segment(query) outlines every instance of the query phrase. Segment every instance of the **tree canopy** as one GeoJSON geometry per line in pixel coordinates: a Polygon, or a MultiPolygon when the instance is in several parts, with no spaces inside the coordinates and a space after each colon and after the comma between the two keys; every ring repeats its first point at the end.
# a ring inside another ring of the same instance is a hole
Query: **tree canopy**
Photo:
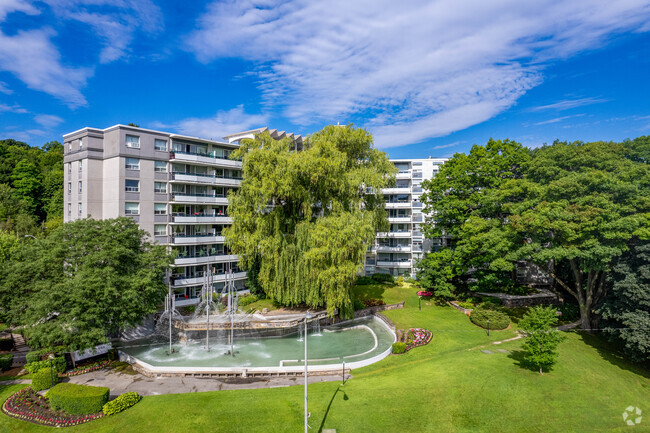
{"type": "Polygon", "coordinates": [[[384,153],[373,147],[371,135],[364,130],[346,126],[328,126],[308,138],[302,151],[293,151],[291,139],[275,140],[267,133],[260,134],[253,140],[244,140],[241,147],[233,153],[233,158],[242,158],[244,175],[241,187],[230,194],[228,211],[233,220],[232,226],[223,230],[232,251],[240,256],[240,264],[249,270],[266,295],[285,305],[327,306],[328,314],[333,315],[338,308],[343,315],[351,314],[350,290],[362,265],[366,249],[373,240],[376,230],[388,228],[381,189],[394,182],[395,169],[384,153]]]}

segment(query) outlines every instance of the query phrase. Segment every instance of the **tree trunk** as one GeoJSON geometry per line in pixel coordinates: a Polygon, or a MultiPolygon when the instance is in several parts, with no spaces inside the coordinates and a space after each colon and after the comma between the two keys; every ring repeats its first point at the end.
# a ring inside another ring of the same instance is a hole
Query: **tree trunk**
{"type": "Polygon", "coordinates": [[[543,370],[541,364],[540,366],[540,370],[539,370],[541,375],[543,375],[543,370]]]}

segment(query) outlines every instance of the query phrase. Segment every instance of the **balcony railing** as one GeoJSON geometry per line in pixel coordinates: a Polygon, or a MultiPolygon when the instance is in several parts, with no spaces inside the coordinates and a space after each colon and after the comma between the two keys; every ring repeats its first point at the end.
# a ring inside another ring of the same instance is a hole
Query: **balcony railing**
{"type": "Polygon", "coordinates": [[[175,155],[186,155],[199,156],[203,157],[219,159],[224,160],[241,161],[241,159],[232,159],[228,157],[220,156],[216,155],[216,153],[200,152],[191,152],[172,150],[170,153],[170,159],[175,159],[175,155]]]}
{"type": "Polygon", "coordinates": [[[172,181],[178,175],[195,176],[208,178],[213,179],[226,179],[241,180],[244,178],[235,176],[216,175],[196,173],[182,172],[172,172],[171,175],[172,181]]]}

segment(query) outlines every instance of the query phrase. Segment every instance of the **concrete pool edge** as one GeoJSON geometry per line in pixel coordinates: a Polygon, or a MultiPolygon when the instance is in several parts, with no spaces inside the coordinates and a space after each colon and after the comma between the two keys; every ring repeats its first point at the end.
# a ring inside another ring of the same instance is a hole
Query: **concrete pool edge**
{"type": "MultiPolygon", "coordinates": [[[[170,377],[174,376],[187,377],[237,377],[246,378],[251,377],[282,376],[295,377],[304,375],[304,365],[298,366],[241,367],[176,367],[154,366],[122,351],[118,351],[120,360],[131,364],[134,369],[145,376],[152,377],[170,377]]],[[[346,373],[351,369],[361,368],[375,363],[390,355],[393,347],[389,346],[384,352],[364,360],[332,364],[308,365],[308,374],[313,375],[324,375],[335,374],[345,369],[346,373]]],[[[389,332],[393,338],[393,344],[396,340],[396,335],[393,326],[389,325],[390,320],[374,313],[371,317],[389,332]]],[[[336,323],[339,325],[359,319],[355,318],[349,321],[336,323]]]]}

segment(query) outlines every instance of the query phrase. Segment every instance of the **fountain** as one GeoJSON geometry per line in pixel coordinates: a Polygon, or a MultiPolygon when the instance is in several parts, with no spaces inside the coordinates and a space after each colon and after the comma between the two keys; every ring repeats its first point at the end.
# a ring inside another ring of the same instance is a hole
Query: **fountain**
{"type": "Polygon", "coordinates": [[[155,334],[160,335],[164,335],[168,329],[169,341],[169,354],[173,352],[172,345],[172,325],[175,320],[184,321],[183,316],[176,310],[175,303],[175,298],[171,291],[165,296],[164,311],[159,318],[155,327],[155,334]]]}
{"type": "Polygon", "coordinates": [[[318,320],[314,320],[312,326],[312,332],[314,336],[321,336],[321,332],[320,321],[318,320]]]}

